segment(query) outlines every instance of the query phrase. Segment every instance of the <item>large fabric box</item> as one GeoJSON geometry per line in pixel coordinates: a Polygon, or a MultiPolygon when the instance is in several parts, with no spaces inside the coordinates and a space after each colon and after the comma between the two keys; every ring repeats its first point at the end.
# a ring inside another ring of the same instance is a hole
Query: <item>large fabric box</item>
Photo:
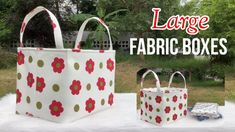
{"type": "Polygon", "coordinates": [[[20,37],[21,47],[18,48],[17,67],[17,84],[16,93],[17,97],[16,102],[16,113],[37,117],[56,122],[68,122],[97,112],[107,108],[113,105],[115,78],[114,80],[115,72],[115,52],[112,48],[112,43],[108,27],[107,27],[103,21],[96,17],[88,18],[82,25],[79,31],[75,47],[74,49],[64,49],[60,27],[56,17],[49,11],[43,7],[37,7],[24,18],[20,33],[20,37]],[[50,16],[52,27],[54,30],[54,35],[56,48],[41,48],[23,47],[23,33],[28,22],[33,16],[42,11],[46,11],[50,16]],[[90,20],[95,20],[101,23],[107,30],[109,36],[110,46],[109,50],[86,50],[80,49],[80,43],[83,32],[86,25],[90,20]]]}

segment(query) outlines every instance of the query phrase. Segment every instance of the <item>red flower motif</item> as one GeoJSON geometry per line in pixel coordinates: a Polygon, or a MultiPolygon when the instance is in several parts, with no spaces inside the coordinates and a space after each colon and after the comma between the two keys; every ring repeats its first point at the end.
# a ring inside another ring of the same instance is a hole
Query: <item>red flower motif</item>
{"type": "Polygon", "coordinates": [[[140,97],[143,97],[143,91],[140,91],[140,97]]]}
{"type": "Polygon", "coordinates": [[[113,103],[113,96],[112,92],[109,96],[108,100],[108,104],[110,104],[110,107],[113,103]]]}
{"type": "Polygon", "coordinates": [[[164,110],[166,112],[164,113],[169,113],[171,109],[169,106],[166,106],[164,110]]]}
{"type": "Polygon", "coordinates": [[[145,108],[148,109],[148,104],[149,103],[145,102],[145,108]]]}
{"type": "Polygon", "coordinates": [[[139,114],[143,115],[143,110],[141,108],[141,113],[139,114]]]}
{"type": "Polygon", "coordinates": [[[61,58],[55,57],[54,60],[51,65],[53,69],[54,72],[61,73],[65,66],[64,64],[64,60],[61,58]]]}
{"type": "Polygon", "coordinates": [[[95,100],[94,100],[91,98],[89,98],[86,102],[86,107],[85,108],[87,112],[88,110],[88,113],[92,112],[95,108],[95,100]]]}
{"type": "Polygon", "coordinates": [[[72,49],[72,52],[81,52],[81,50],[79,49],[72,49]]]}
{"type": "Polygon", "coordinates": [[[114,68],[114,61],[113,61],[109,58],[107,61],[107,70],[108,68],[111,72],[114,68]]]}
{"type": "Polygon", "coordinates": [[[26,112],[26,116],[27,115],[31,117],[33,117],[33,114],[28,112],[26,112]]]}
{"type": "Polygon", "coordinates": [[[72,84],[70,86],[71,93],[74,95],[76,94],[77,96],[80,92],[81,88],[81,82],[78,80],[73,80],[72,84]]]}
{"type": "Polygon", "coordinates": [[[174,114],[173,117],[174,122],[177,118],[177,114],[174,114]]]}
{"type": "Polygon", "coordinates": [[[40,77],[42,78],[38,77],[37,76],[36,83],[36,90],[40,92],[42,92],[45,87],[45,85],[44,78],[40,77]]]}
{"type": "Polygon", "coordinates": [[[184,99],[187,99],[187,95],[188,94],[184,93],[184,99]]]}
{"type": "Polygon", "coordinates": [[[21,51],[17,53],[17,61],[18,65],[24,64],[24,57],[25,57],[23,53],[21,52],[23,51],[21,51]]]}
{"type": "Polygon", "coordinates": [[[18,88],[16,91],[16,103],[20,103],[21,101],[22,94],[19,90],[18,88]]]}
{"type": "Polygon", "coordinates": [[[106,83],[104,78],[100,77],[99,76],[97,83],[96,83],[98,87],[98,89],[101,90],[99,91],[104,90],[106,83]]]}
{"type": "Polygon", "coordinates": [[[175,102],[177,101],[177,96],[175,96],[177,95],[173,96],[172,101],[175,102]]]}
{"type": "Polygon", "coordinates": [[[149,110],[151,113],[153,109],[152,105],[149,105],[149,110]]]}
{"type": "Polygon", "coordinates": [[[64,109],[61,102],[59,101],[53,100],[49,107],[51,115],[56,116],[56,117],[60,116],[60,115],[64,110],[64,109]]]}
{"type": "Polygon", "coordinates": [[[29,72],[27,78],[27,84],[29,87],[33,87],[32,86],[34,82],[33,74],[29,72]]]}
{"type": "Polygon", "coordinates": [[[155,120],[156,122],[156,123],[160,124],[162,120],[160,116],[156,116],[155,120]]]}
{"type": "Polygon", "coordinates": [[[24,21],[21,26],[21,32],[24,32],[26,23],[24,21]]]}
{"type": "Polygon", "coordinates": [[[156,96],[155,100],[157,104],[158,103],[161,103],[162,100],[160,96],[156,96]]]}
{"type": "Polygon", "coordinates": [[[85,68],[88,73],[91,74],[92,71],[93,73],[94,69],[94,61],[92,59],[88,59],[90,60],[86,61],[86,67],[85,68]]]}
{"type": "Polygon", "coordinates": [[[54,30],[56,28],[56,24],[51,20],[51,24],[54,30]]]}
{"type": "Polygon", "coordinates": [[[183,105],[181,102],[178,107],[180,110],[182,109],[183,105]]]}
{"type": "Polygon", "coordinates": [[[188,115],[187,114],[187,110],[185,108],[184,112],[184,116],[188,115]]]}

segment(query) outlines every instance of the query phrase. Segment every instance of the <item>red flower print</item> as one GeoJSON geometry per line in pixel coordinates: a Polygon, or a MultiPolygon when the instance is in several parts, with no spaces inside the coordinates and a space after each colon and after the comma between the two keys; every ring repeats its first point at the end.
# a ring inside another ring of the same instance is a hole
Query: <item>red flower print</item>
{"type": "Polygon", "coordinates": [[[61,58],[55,57],[54,60],[51,65],[53,69],[54,72],[61,73],[65,66],[64,64],[64,60],[61,58]]]}
{"type": "Polygon", "coordinates": [[[169,113],[171,109],[169,106],[166,106],[164,110],[166,112],[164,113],[169,113]]]}
{"type": "Polygon", "coordinates": [[[99,53],[104,53],[104,50],[99,50],[99,53]]]}
{"type": "Polygon", "coordinates": [[[24,64],[24,57],[25,57],[23,53],[21,52],[23,51],[21,51],[17,53],[17,61],[18,65],[24,64]]]}
{"type": "Polygon", "coordinates": [[[148,109],[148,104],[149,103],[145,102],[145,108],[148,109]]]}
{"type": "Polygon", "coordinates": [[[143,110],[141,108],[141,113],[139,114],[143,115],[143,110]]]}
{"type": "Polygon", "coordinates": [[[184,110],[184,116],[188,115],[187,114],[187,110],[184,110]]]}
{"type": "Polygon", "coordinates": [[[184,99],[187,99],[187,95],[188,94],[184,93],[184,99]]]}
{"type": "Polygon", "coordinates": [[[70,86],[71,93],[74,95],[76,94],[77,96],[80,92],[81,88],[81,82],[78,80],[73,80],[72,84],[70,86]]]}
{"type": "Polygon", "coordinates": [[[177,95],[173,96],[172,101],[175,102],[177,101],[177,96],[175,96],[177,95]]]}
{"type": "Polygon", "coordinates": [[[25,28],[25,24],[26,25],[24,21],[21,26],[21,32],[24,32],[25,28]]]}
{"type": "Polygon", "coordinates": [[[156,116],[155,120],[156,122],[156,123],[160,124],[162,120],[160,116],[156,116]]]}
{"type": "Polygon", "coordinates": [[[111,72],[114,68],[114,61],[113,61],[109,58],[107,61],[107,70],[108,68],[111,72]]]}
{"type": "Polygon", "coordinates": [[[181,102],[178,107],[180,110],[182,109],[183,105],[181,102]]]}
{"type": "Polygon", "coordinates": [[[19,90],[18,88],[16,91],[16,103],[20,103],[21,101],[22,94],[19,90]]]}
{"type": "Polygon", "coordinates": [[[149,110],[151,113],[153,109],[152,105],[149,105],[149,110]]]}
{"type": "Polygon", "coordinates": [[[33,74],[29,72],[27,78],[27,84],[29,87],[33,87],[32,86],[34,82],[33,74]]]}
{"type": "Polygon", "coordinates": [[[54,30],[56,28],[56,24],[51,20],[51,24],[54,30]]]}
{"type": "Polygon", "coordinates": [[[45,87],[45,85],[44,78],[40,77],[37,77],[36,82],[36,90],[40,92],[42,92],[45,87]]]}
{"type": "Polygon", "coordinates": [[[86,107],[85,108],[87,112],[88,110],[88,113],[92,112],[95,108],[95,100],[94,100],[91,98],[89,98],[86,102],[86,107]]]}
{"type": "Polygon", "coordinates": [[[93,73],[94,69],[94,61],[92,59],[88,59],[90,60],[86,61],[86,67],[85,68],[88,73],[91,74],[92,71],[93,73]]]}
{"type": "Polygon", "coordinates": [[[72,49],[72,52],[80,52],[82,50],[78,49],[72,49]]]}
{"type": "Polygon", "coordinates": [[[156,96],[155,100],[157,104],[158,103],[161,103],[162,100],[160,96],[156,96]]]}
{"type": "Polygon", "coordinates": [[[28,112],[26,112],[26,116],[27,115],[31,117],[33,117],[33,114],[32,114],[28,112]]]}
{"type": "Polygon", "coordinates": [[[143,91],[140,91],[140,97],[143,97],[143,91]]]}
{"type": "Polygon", "coordinates": [[[174,114],[173,117],[174,122],[177,118],[177,114],[174,114]]]}
{"type": "Polygon", "coordinates": [[[104,78],[100,77],[99,76],[97,83],[96,83],[98,87],[98,89],[101,90],[99,91],[104,90],[106,83],[104,78]]]}
{"type": "Polygon", "coordinates": [[[60,115],[64,110],[64,109],[61,102],[54,100],[53,100],[49,107],[51,115],[56,116],[56,117],[60,116],[60,115]]]}
{"type": "Polygon", "coordinates": [[[110,107],[113,103],[113,96],[112,92],[109,96],[108,100],[108,104],[110,104],[110,107]]]}

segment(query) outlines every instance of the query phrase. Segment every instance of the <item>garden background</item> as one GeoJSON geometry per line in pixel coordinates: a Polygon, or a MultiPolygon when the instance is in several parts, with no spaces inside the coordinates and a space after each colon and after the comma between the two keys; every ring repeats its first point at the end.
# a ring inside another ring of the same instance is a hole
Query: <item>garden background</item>
{"type": "MultiPolygon", "coordinates": [[[[12,51],[10,45],[12,41],[19,41],[19,34],[21,23],[25,15],[33,9],[40,5],[45,7],[54,13],[58,19],[63,32],[68,32],[77,31],[82,23],[85,19],[94,16],[98,16],[109,26],[114,43],[123,33],[130,33],[136,37],[149,38],[147,37],[160,38],[176,38],[180,39],[185,37],[190,38],[196,37],[209,38],[225,38],[229,41],[226,45],[228,52],[226,56],[204,56],[203,59],[195,59],[195,56],[190,55],[188,56],[165,56],[161,55],[157,56],[129,55],[129,51],[119,47],[117,42],[113,44],[117,52],[116,59],[116,80],[115,84],[116,92],[138,92],[140,88],[138,78],[137,72],[144,68],[148,68],[155,69],[159,68],[175,70],[187,71],[187,79],[189,91],[189,103],[191,105],[198,101],[202,101],[217,102],[222,105],[224,104],[224,99],[229,100],[235,100],[235,9],[235,0],[189,0],[135,0],[53,0],[49,1],[45,0],[33,0],[29,1],[19,0],[1,0],[0,3],[0,90],[0,98],[8,93],[14,93],[16,86],[16,51],[12,51]],[[197,36],[189,36],[183,31],[151,31],[150,28],[153,14],[151,10],[154,7],[160,7],[162,10],[160,14],[160,23],[166,22],[169,17],[173,15],[208,15],[210,18],[210,28],[205,31],[201,31],[197,36]],[[216,78],[220,81],[215,81],[216,78]]],[[[54,43],[53,32],[47,15],[45,12],[35,16],[26,28],[25,39],[34,39],[38,41],[40,47],[55,47],[54,43]]],[[[103,27],[92,22],[86,29],[88,31],[94,31],[89,34],[87,41],[83,43],[83,47],[87,48],[91,48],[95,39],[102,40],[105,35],[105,31],[103,27]]],[[[161,74],[160,77],[162,81],[162,85],[166,87],[169,76],[161,74]]],[[[146,85],[153,86],[152,76],[147,78],[146,85]]],[[[174,84],[176,86],[182,85],[180,78],[177,78],[174,84]]],[[[73,46],[64,44],[66,48],[70,48],[73,46]]],[[[104,48],[103,44],[101,42],[101,48],[104,48]]]]}

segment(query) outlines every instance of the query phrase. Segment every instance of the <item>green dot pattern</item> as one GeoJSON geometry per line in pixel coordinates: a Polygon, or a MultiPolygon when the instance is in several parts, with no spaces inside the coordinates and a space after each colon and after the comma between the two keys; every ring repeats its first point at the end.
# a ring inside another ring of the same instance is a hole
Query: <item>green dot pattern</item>
{"type": "Polygon", "coordinates": [[[43,67],[44,65],[44,64],[43,60],[38,60],[37,63],[38,67],[43,67]]]}
{"type": "Polygon", "coordinates": [[[54,84],[52,87],[52,88],[54,92],[58,92],[60,89],[59,85],[58,84],[54,84]]]}
{"type": "Polygon", "coordinates": [[[79,70],[80,66],[78,63],[74,63],[74,68],[75,70],[79,70]]]}
{"type": "Polygon", "coordinates": [[[74,111],[77,112],[80,110],[80,107],[77,103],[74,107],[74,111]]]}
{"type": "Polygon", "coordinates": [[[29,103],[31,102],[30,97],[28,95],[26,98],[26,102],[29,103]]]}
{"type": "Polygon", "coordinates": [[[36,105],[37,109],[39,109],[39,111],[42,107],[42,103],[41,102],[37,102],[36,105]]]}
{"type": "Polygon", "coordinates": [[[105,99],[101,99],[101,105],[103,106],[105,103],[105,99]]]}
{"type": "Polygon", "coordinates": [[[101,70],[103,68],[103,64],[104,63],[100,62],[99,67],[101,70]]]}
{"type": "Polygon", "coordinates": [[[28,59],[29,63],[32,63],[33,61],[32,55],[31,57],[30,55],[28,59]]]}
{"type": "Polygon", "coordinates": [[[22,77],[21,73],[18,73],[17,75],[17,79],[20,80],[22,77]]]}
{"type": "Polygon", "coordinates": [[[91,89],[91,84],[89,82],[86,87],[86,88],[89,92],[91,89]]]}

